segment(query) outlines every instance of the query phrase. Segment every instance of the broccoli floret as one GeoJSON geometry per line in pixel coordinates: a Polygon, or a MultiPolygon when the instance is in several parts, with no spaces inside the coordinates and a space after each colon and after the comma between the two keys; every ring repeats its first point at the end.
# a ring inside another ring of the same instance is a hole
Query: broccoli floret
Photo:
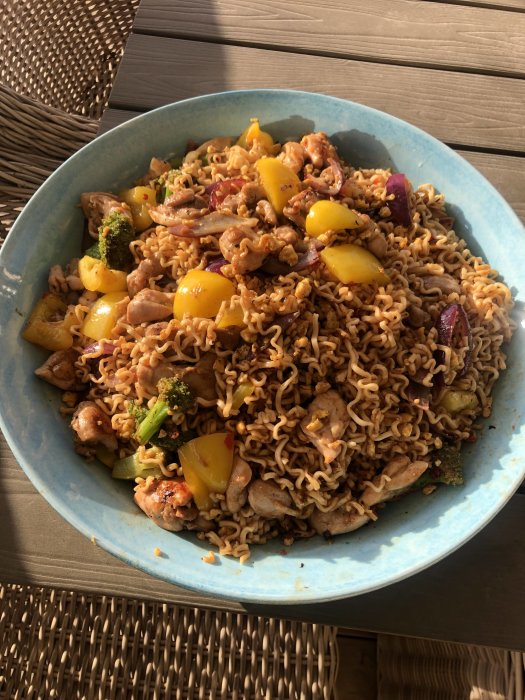
{"type": "Polygon", "coordinates": [[[190,389],[186,383],[176,378],[166,378],[160,380],[157,385],[157,389],[159,393],[158,398],[154,406],[150,409],[145,417],[140,423],[136,432],[136,438],[140,444],[144,444],[150,441],[152,437],[156,435],[171,411],[173,413],[186,411],[194,405],[195,399],[190,389]]]}
{"type": "Polygon", "coordinates": [[[460,451],[452,447],[444,447],[435,453],[435,459],[433,465],[423,473],[416,483],[416,487],[421,487],[431,484],[442,484],[456,486],[463,485],[464,481],[463,474],[463,468],[460,451]]]}
{"type": "Polygon", "coordinates": [[[128,405],[128,411],[135,419],[137,426],[144,420],[148,413],[148,409],[144,406],[138,406],[134,401],[130,401],[128,405]]]}
{"type": "Polygon", "coordinates": [[[194,432],[190,430],[179,433],[177,437],[170,435],[158,435],[151,438],[150,443],[162,449],[166,453],[168,454],[177,452],[182,445],[195,437],[194,432]]]}
{"type": "Polygon", "coordinates": [[[195,402],[195,398],[192,393],[188,385],[184,381],[174,378],[162,378],[157,384],[157,389],[159,393],[159,399],[167,403],[170,409],[174,411],[178,410],[184,412],[193,406],[195,402]]]}
{"type": "Polygon", "coordinates": [[[133,264],[133,256],[129,248],[130,243],[135,237],[133,225],[129,217],[117,210],[110,212],[103,220],[99,230],[99,242],[100,258],[109,269],[126,270],[133,264]]]}
{"type": "Polygon", "coordinates": [[[84,255],[87,256],[100,260],[101,258],[100,250],[98,241],[95,243],[85,251],[84,255]]]}

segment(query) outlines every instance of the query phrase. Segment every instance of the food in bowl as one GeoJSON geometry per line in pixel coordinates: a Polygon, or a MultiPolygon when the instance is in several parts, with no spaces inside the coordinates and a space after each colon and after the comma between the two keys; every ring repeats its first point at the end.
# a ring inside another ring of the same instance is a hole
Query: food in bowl
{"type": "Polygon", "coordinates": [[[158,525],[171,531],[193,530],[227,554],[247,560],[250,545],[281,536],[286,544],[318,534],[329,537],[353,531],[377,519],[388,501],[414,489],[429,495],[439,484],[461,485],[461,443],[476,439],[479,418],[491,415],[491,390],[506,362],[502,346],[512,335],[512,295],[488,264],[471,253],[455,233],[442,196],[428,183],[414,188],[403,174],[380,169],[358,169],[344,162],[327,135],[319,131],[278,145],[255,118],[237,140],[222,137],[191,146],[179,163],[152,158],[150,172],[123,193],[87,192],[80,197],[90,241],[81,257],[49,271],[49,292],[39,301],[24,331],[25,338],[54,352],[36,374],[64,391],[62,413],[71,416],[76,451],[110,466],[114,477],[132,481],[136,504],[158,525]]]}

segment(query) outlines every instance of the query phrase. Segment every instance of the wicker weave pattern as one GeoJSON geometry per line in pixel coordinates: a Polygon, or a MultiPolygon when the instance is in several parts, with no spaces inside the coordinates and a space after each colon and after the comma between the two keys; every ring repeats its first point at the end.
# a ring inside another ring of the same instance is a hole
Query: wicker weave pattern
{"type": "Polygon", "coordinates": [[[99,0],[62,0],[56,3],[45,0],[2,0],[0,30],[0,82],[45,104],[70,112],[97,118],[101,116],[108,99],[112,82],[140,0],[112,0],[106,3],[99,0]]]}
{"type": "Polygon", "coordinates": [[[18,215],[29,198],[45,179],[60,165],[62,161],[94,137],[98,127],[98,121],[74,115],[70,115],[48,106],[43,105],[30,98],[19,95],[9,88],[0,85],[0,244],[18,215]]]}
{"type": "Polygon", "coordinates": [[[336,628],[215,611],[207,611],[156,603],[16,586],[0,586],[0,697],[14,700],[59,698],[66,700],[166,699],[233,700],[315,699],[328,700],[332,697],[336,664],[336,628]]]}

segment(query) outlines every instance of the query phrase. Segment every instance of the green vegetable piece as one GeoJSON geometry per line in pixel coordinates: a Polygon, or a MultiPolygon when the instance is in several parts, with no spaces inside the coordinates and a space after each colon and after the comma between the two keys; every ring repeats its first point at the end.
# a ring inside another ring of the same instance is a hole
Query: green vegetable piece
{"type": "Polygon", "coordinates": [[[133,256],[129,248],[130,243],[135,239],[135,233],[131,219],[120,211],[112,211],[103,219],[102,224],[99,229],[99,242],[100,258],[108,268],[118,270],[126,270],[131,267],[133,260],[133,256]]]}
{"type": "Polygon", "coordinates": [[[454,486],[460,486],[464,484],[463,471],[463,465],[460,451],[456,448],[447,446],[442,448],[435,453],[435,459],[433,465],[423,473],[416,483],[416,487],[422,487],[431,484],[442,484],[454,486]]]}
{"type": "Polygon", "coordinates": [[[138,452],[116,461],[112,470],[112,477],[116,479],[131,480],[139,477],[146,478],[149,476],[158,477],[162,477],[162,471],[159,467],[148,464],[141,463],[138,456],[138,452]]]}
{"type": "Polygon", "coordinates": [[[128,405],[128,411],[135,419],[137,426],[144,420],[148,413],[147,407],[143,406],[138,406],[134,401],[130,401],[128,405]]]}
{"type": "Polygon", "coordinates": [[[87,256],[100,260],[101,258],[100,250],[98,241],[95,243],[85,251],[84,255],[87,256]]]}
{"type": "Polygon", "coordinates": [[[194,405],[195,399],[190,389],[186,383],[176,378],[166,378],[160,380],[157,385],[159,395],[155,404],[149,411],[138,427],[135,437],[140,444],[144,444],[150,441],[152,437],[158,433],[163,423],[171,412],[184,412],[194,405]]]}
{"type": "Polygon", "coordinates": [[[194,431],[185,431],[181,433],[175,438],[168,435],[162,436],[157,435],[150,439],[150,443],[155,446],[158,447],[168,454],[177,452],[182,445],[195,437],[194,431]]]}

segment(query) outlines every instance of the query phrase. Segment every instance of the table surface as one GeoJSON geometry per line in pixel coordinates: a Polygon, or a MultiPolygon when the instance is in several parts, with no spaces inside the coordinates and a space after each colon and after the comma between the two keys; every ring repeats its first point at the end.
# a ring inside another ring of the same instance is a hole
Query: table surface
{"type": "MultiPolygon", "coordinates": [[[[349,0],[303,0],[299,3],[271,0],[259,4],[249,0],[142,0],[101,127],[104,131],[150,108],[191,96],[231,89],[273,87],[309,90],[345,98],[383,110],[412,123],[447,143],[482,171],[525,221],[525,0],[376,0],[372,4],[349,0]]],[[[201,596],[154,579],[123,564],[87,540],[57,515],[28,481],[2,438],[0,445],[0,579],[4,581],[113,594],[312,621],[360,629],[506,647],[525,650],[525,494],[516,494],[500,514],[473,540],[439,564],[407,580],[376,592],[334,603],[294,606],[250,606],[201,596]]]]}

